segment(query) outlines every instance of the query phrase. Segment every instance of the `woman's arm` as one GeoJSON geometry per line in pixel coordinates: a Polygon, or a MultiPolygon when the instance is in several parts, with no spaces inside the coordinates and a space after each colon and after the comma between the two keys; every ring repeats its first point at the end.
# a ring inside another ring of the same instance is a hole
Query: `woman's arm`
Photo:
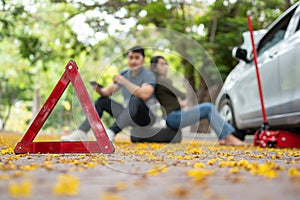
{"type": "Polygon", "coordinates": [[[173,93],[178,97],[182,99],[185,99],[186,97],[186,95],[182,92],[173,86],[172,81],[166,78],[159,77],[161,78],[158,79],[158,83],[164,86],[165,87],[166,87],[173,93]]]}
{"type": "Polygon", "coordinates": [[[180,99],[185,99],[186,97],[186,95],[182,92],[176,88],[172,85],[171,87],[173,88],[170,88],[172,91],[176,96],[182,98],[180,99]]]}

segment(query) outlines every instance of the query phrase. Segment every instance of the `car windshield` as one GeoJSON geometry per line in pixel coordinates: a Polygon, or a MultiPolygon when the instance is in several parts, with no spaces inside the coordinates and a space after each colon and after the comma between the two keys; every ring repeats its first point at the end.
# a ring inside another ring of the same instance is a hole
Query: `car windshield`
{"type": "Polygon", "coordinates": [[[259,55],[263,54],[266,50],[270,48],[279,42],[284,38],[285,34],[286,31],[290,21],[297,7],[295,7],[295,8],[281,19],[275,26],[271,28],[267,34],[263,37],[259,44],[258,49],[258,55],[259,55]]]}

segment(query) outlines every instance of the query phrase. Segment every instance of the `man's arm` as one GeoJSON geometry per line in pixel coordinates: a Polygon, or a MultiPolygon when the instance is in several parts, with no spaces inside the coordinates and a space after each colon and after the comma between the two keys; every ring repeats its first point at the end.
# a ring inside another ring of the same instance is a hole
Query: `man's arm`
{"type": "Polygon", "coordinates": [[[144,101],[146,101],[150,98],[154,91],[154,87],[151,85],[147,83],[144,84],[140,86],[135,84],[131,82],[121,75],[118,75],[114,76],[114,82],[118,83],[124,86],[130,93],[139,98],[143,100],[144,101]]]}

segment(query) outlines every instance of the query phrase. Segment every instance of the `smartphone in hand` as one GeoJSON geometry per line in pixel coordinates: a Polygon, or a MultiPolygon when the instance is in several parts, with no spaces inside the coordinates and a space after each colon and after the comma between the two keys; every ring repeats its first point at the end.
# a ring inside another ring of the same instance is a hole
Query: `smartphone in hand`
{"type": "Polygon", "coordinates": [[[103,88],[103,86],[99,84],[95,81],[90,81],[90,84],[93,86],[97,86],[101,88],[103,88]]]}

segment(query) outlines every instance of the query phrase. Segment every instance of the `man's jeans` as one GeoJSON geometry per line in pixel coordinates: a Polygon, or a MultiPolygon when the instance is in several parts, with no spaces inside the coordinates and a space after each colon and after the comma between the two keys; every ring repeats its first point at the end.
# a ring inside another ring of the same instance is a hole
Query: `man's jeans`
{"type": "MultiPolygon", "coordinates": [[[[105,111],[117,120],[115,122],[110,128],[114,133],[117,133],[127,126],[141,126],[141,127],[153,125],[155,121],[155,117],[153,113],[149,109],[145,102],[138,98],[134,96],[132,96],[129,101],[128,106],[124,107],[120,104],[114,101],[107,97],[100,97],[95,103],[95,107],[100,118],[102,117],[103,111],[105,111]]],[[[91,127],[87,119],[80,125],[79,129],[85,132],[89,131],[91,127]]]]}
{"type": "Polygon", "coordinates": [[[226,137],[228,135],[234,132],[235,130],[233,127],[222,118],[212,103],[202,103],[190,109],[185,111],[181,110],[174,111],[168,114],[167,119],[166,117],[166,122],[168,126],[174,129],[179,129],[189,125],[191,125],[199,121],[199,120],[207,118],[209,122],[211,127],[215,132],[218,138],[218,139],[222,139],[226,137]]]}

